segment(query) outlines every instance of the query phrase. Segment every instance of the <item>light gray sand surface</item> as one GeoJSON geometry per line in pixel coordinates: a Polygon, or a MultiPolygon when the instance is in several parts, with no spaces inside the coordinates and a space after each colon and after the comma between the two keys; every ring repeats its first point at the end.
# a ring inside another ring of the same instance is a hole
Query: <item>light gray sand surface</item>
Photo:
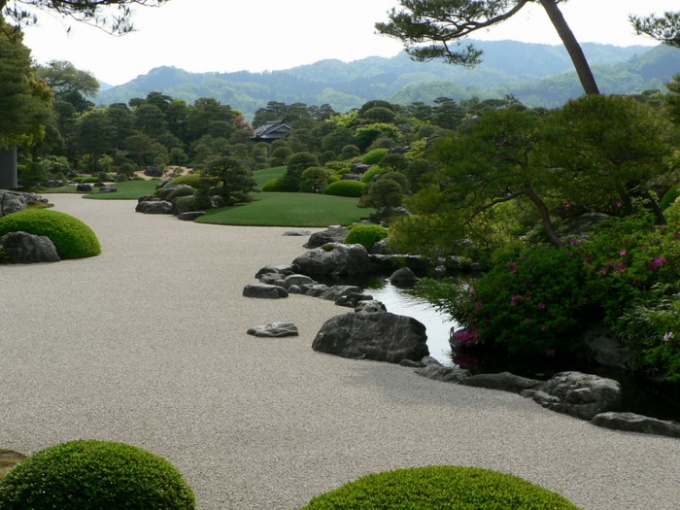
{"type": "Polygon", "coordinates": [[[680,508],[680,440],[600,429],[582,421],[542,409],[531,401],[512,394],[430,381],[405,368],[377,362],[347,360],[311,351],[312,340],[326,318],[349,311],[322,300],[301,296],[276,301],[242,298],[241,291],[262,265],[285,264],[304,251],[305,238],[281,236],[284,229],[209,226],[182,222],[171,217],[136,214],[133,201],[87,201],[75,195],[48,196],[59,210],[83,219],[99,235],[104,251],[100,257],[52,264],[0,267],[0,447],[28,453],[68,440],[90,438],[121,441],[142,447],[173,461],[195,490],[200,510],[295,510],[314,496],[370,473],[402,467],[444,464],[476,466],[512,473],[561,494],[586,510],[672,510],[680,508]],[[294,322],[301,332],[298,338],[264,339],[246,335],[247,328],[276,321],[294,322]]]}

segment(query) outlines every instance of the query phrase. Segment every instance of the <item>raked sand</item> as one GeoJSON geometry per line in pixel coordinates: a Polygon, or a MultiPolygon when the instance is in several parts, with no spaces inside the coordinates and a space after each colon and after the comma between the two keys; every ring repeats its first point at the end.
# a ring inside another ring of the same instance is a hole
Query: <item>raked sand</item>
{"type": "Polygon", "coordinates": [[[285,229],[212,226],[182,222],[172,217],[135,214],[133,201],[87,201],[76,195],[49,195],[57,210],[82,218],[98,235],[104,248],[101,257],[50,264],[0,267],[0,447],[28,453],[69,440],[88,438],[119,441],[139,446],[173,461],[194,489],[200,510],[295,510],[319,494],[366,474],[408,466],[441,465],[477,466],[511,473],[559,493],[586,510],[675,510],[680,508],[680,440],[600,429],[586,422],[552,412],[514,394],[435,382],[415,375],[411,369],[383,363],[349,360],[313,352],[310,343],[326,318],[348,311],[325,301],[300,295],[276,301],[243,298],[241,292],[263,265],[290,263],[303,249],[304,238],[281,236],[285,229]],[[247,328],[276,321],[294,322],[301,336],[274,340],[247,336],[247,328]]]}

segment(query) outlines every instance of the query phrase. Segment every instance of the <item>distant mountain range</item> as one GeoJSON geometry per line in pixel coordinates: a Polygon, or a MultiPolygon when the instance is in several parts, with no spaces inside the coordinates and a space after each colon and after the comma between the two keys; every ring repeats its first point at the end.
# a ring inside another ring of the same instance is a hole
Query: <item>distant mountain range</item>
{"type": "MultiPolygon", "coordinates": [[[[371,57],[348,63],[337,60],[326,60],[286,70],[256,73],[246,71],[227,73],[192,73],[173,67],[158,67],[122,85],[111,87],[104,85],[94,102],[105,105],[145,96],[155,90],[190,103],[200,97],[211,97],[238,110],[251,120],[255,111],[271,101],[312,105],[330,104],[336,111],[344,112],[362,105],[369,100],[380,99],[399,104],[419,102],[430,104],[438,97],[447,97],[459,101],[475,96],[482,98],[499,98],[511,93],[528,105],[554,107],[583,94],[564,46],[523,43],[514,41],[473,41],[484,52],[482,64],[471,70],[435,61],[423,63],[412,61],[404,51],[393,58],[371,57]]],[[[663,45],[622,47],[585,42],[582,47],[593,69],[602,92],[629,94],[662,88],[680,70],[680,50],[663,45]]]]}

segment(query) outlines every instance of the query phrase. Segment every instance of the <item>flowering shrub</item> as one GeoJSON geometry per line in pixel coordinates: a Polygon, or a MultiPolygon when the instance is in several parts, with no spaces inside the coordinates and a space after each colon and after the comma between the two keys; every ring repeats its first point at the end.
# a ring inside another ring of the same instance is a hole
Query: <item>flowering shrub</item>
{"type": "Polygon", "coordinates": [[[420,289],[434,304],[457,320],[466,329],[459,340],[463,346],[478,344],[500,348],[515,356],[587,354],[578,339],[583,328],[589,323],[600,322],[613,328],[630,347],[634,368],[660,375],[669,380],[680,381],[680,294],[673,295],[668,289],[677,289],[680,266],[680,233],[671,228],[656,227],[642,219],[612,220],[598,229],[588,241],[576,239],[560,250],[550,246],[531,246],[502,255],[492,270],[465,289],[449,281],[440,282],[428,281],[420,289]]]}

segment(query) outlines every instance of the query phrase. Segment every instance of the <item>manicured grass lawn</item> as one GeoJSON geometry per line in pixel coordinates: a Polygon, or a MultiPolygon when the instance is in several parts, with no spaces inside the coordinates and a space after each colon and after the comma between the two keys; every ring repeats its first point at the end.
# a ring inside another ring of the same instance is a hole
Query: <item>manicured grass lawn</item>
{"type": "Polygon", "coordinates": [[[273,179],[280,177],[284,174],[286,170],[286,166],[276,167],[268,168],[260,170],[253,172],[253,177],[257,184],[257,188],[261,189],[264,184],[273,179]]]}
{"type": "Polygon", "coordinates": [[[94,188],[94,192],[83,195],[85,198],[94,199],[132,199],[136,200],[140,196],[146,194],[152,194],[156,191],[156,186],[160,181],[156,179],[154,180],[138,180],[116,183],[114,184],[119,191],[112,193],[98,193],[98,188],[94,188]]]}
{"type": "Polygon", "coordinates": [[[317,194],[299,193],[265,193],[254,194],[255,201],[248,204],[227,208],[211,210],[195,221],[202,223],[233,225],[308,227],[324,227],[337,224],[346,225],[367,217],[375,211],[371,209],[362,209],[357,207],[358,199],[317,194]]]}

